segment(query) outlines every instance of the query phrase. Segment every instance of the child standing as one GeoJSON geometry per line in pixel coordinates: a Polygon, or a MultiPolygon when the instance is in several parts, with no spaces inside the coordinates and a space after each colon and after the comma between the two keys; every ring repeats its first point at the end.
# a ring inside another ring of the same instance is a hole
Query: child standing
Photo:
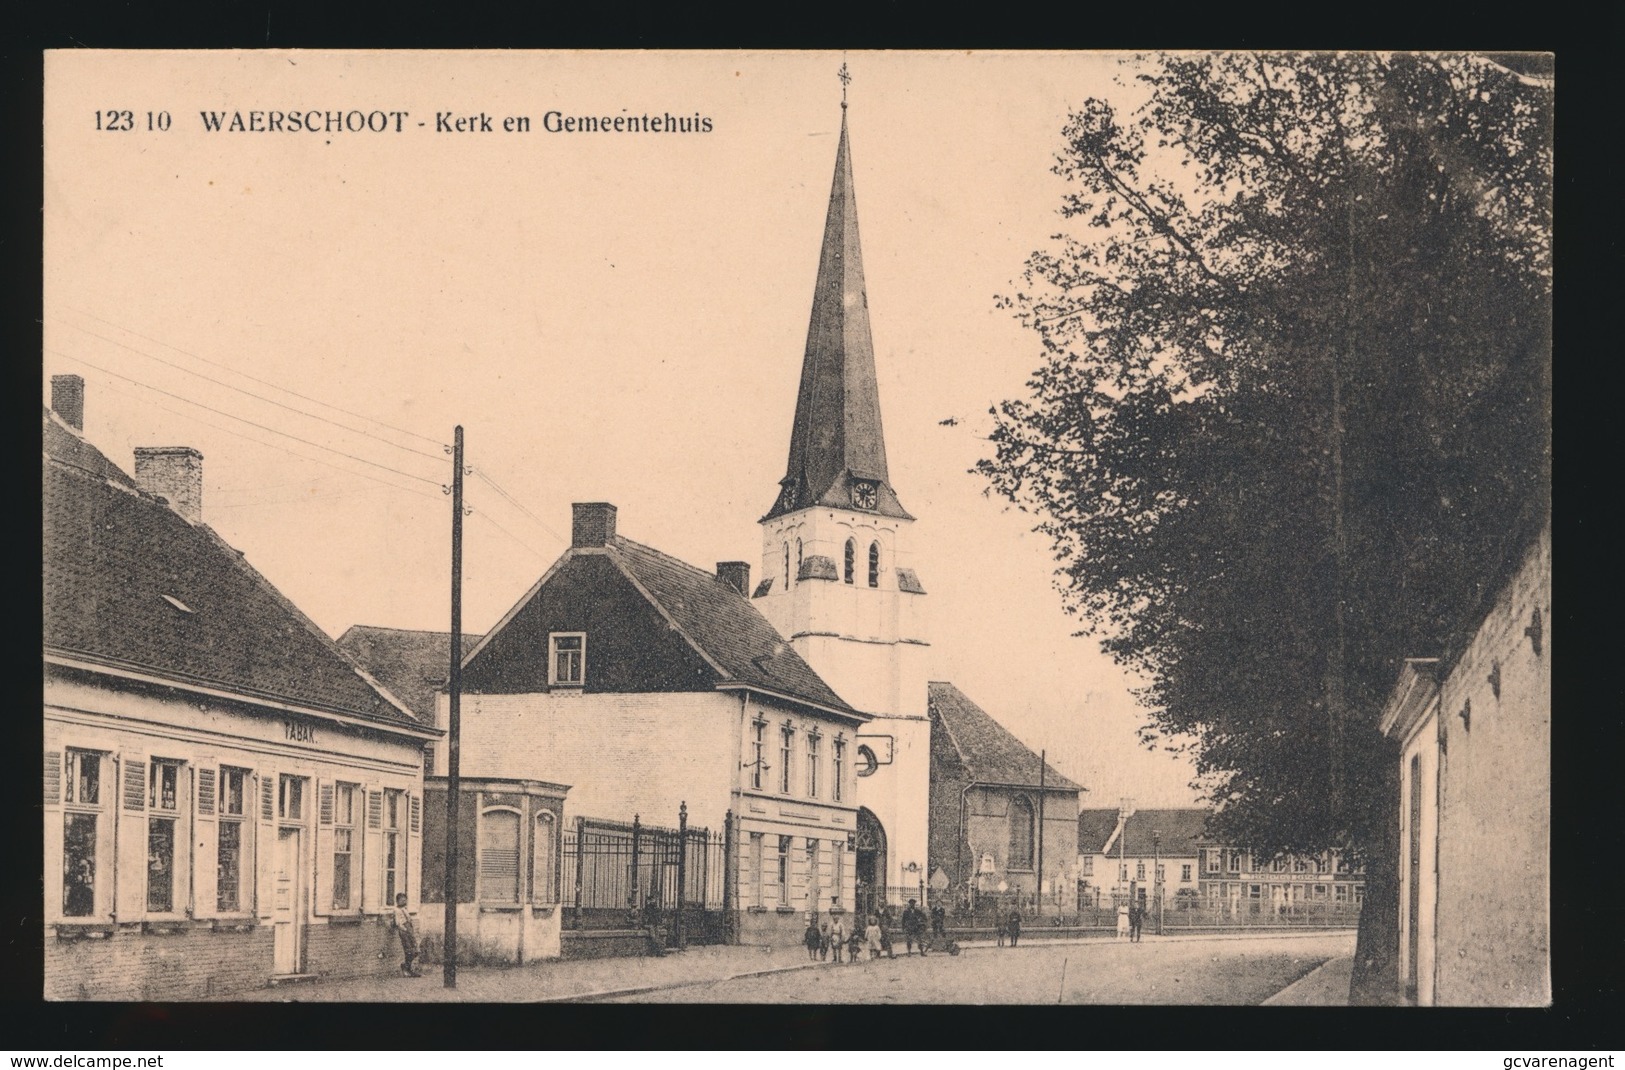
{"type": "Polygon", "coordinates": [[[403,974],[414,977],[422,977],[415,964],[418,954],[418,947],[414,922],[407,910],[407,897],[405,893],[398,893],[392,913],[391,923],[398,935],[401,943],[404,959],[401,969],[403,974]]]}

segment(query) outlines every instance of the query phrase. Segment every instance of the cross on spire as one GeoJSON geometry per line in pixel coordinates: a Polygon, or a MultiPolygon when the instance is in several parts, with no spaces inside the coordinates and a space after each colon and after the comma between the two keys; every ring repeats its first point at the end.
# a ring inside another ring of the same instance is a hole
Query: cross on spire
{"type": "Polygon", "coordinates": [[[843,58],[843,62],[838,72],[837,76],[842,85],[842,109],[847,108],[847,87],[852,79],[845,61],[843,58]]]}

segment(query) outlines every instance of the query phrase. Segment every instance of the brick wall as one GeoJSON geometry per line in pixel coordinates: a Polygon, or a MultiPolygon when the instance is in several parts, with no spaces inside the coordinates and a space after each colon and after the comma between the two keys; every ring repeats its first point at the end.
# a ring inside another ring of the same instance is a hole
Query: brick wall
{"type": "Polygon", "coordinates": [[[1544,1005],[1550,1003],[1549,872],[1550,785],[1551,542],[1549,529],[1534,543],[1441,686],[1439,716],[1443,724],[1439,829],[1436,1002],[1442,1005],[1544,1005]],[[1529,633],[1538,610],[1539,652],[1529,633]]]}

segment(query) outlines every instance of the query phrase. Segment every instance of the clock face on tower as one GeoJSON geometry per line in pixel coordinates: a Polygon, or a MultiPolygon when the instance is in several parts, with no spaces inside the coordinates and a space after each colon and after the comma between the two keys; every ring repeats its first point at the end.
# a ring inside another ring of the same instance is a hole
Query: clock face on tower
{"type": "Polygon", "coordinates": [[[853,485],[852,495],[854,504],[858,509],[873,510],[877,508],[878,487],[874,481],[864,480],[856,480],[853,485]]]}

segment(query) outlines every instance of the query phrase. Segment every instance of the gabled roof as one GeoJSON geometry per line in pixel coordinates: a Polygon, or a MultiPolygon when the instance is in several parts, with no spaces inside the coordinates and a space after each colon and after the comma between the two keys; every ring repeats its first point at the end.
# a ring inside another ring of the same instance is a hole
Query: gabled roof
{"type": "Polygon", "coordinates": [[[159,500],[136,489],[133,480],[84,439],[47,414],[43,439],[43,642],[45,654],[310,709],[355,716],[385,725],[421,729],[407,709],[363,674],[323,632],[206,525],[190,523],[159,500]]]}
{"type": "Polygon", "coordinates": [[[875,513],[908,519],[889,481],[859,237],[845,107],[815,287],[786,473],[780,493],[764,520],[816,505],[855,509],[854,482],[861,480],[876,483],[875,513]]]}
{"type": "MultiPolygon", "coordinates": [[[[942,730],[965,772],[966,779],[986,783],[1038,787],[1040,757],[950,683],[934,681],[928,684],[928,709],[933,724],[942,730]]],[[[1044,785],[1046,789],[1077,792],[1084,789],[1045,762],[1044,785]]]]}
{"type": "Polygon", "coordinates": [[[617,534],[606,542],[607,555],[673,624],[695,649],[719,671],[719,686],[737,682],[855,716],[863,716],[842,700],[794,650],[743,594],[711,573],[617,534]]]}
{"type": "MultiPolygon", "coordinates": [[[[1196,855],[1210,811],[1204,808],[1139,809],[1132,813],[1125,824],[1121,852],[1124,857],[1148,858],[1159,854],[1164,857],[1187,857],[1196,855]]],[[[1081,809],[1079,817],[1079,852],[1087,854],[1106,853],[1116,857],[1121,849],[1113,836],[1117,827],[1118,809],[1081,809]]]]}
{"type": "Polygon", "coordinates": [[[1079,814],[1078,849],[1080,854],[1100,854],[1111,838],[1117,827],[1118,813],[1117,809],[1100,809],[1080,809],[1079,814]]]}
{"type": "MultiPolygon", "coordinates": [[[[434,724],[435,694],[446,686],[449,674],[450,632],[396,629],[355,624],[338,638],[337,646],[404,703],[425,724],[434,724]]],[[[462,651],[466,657],[482,636],[463,634],[462,651]]]]}

